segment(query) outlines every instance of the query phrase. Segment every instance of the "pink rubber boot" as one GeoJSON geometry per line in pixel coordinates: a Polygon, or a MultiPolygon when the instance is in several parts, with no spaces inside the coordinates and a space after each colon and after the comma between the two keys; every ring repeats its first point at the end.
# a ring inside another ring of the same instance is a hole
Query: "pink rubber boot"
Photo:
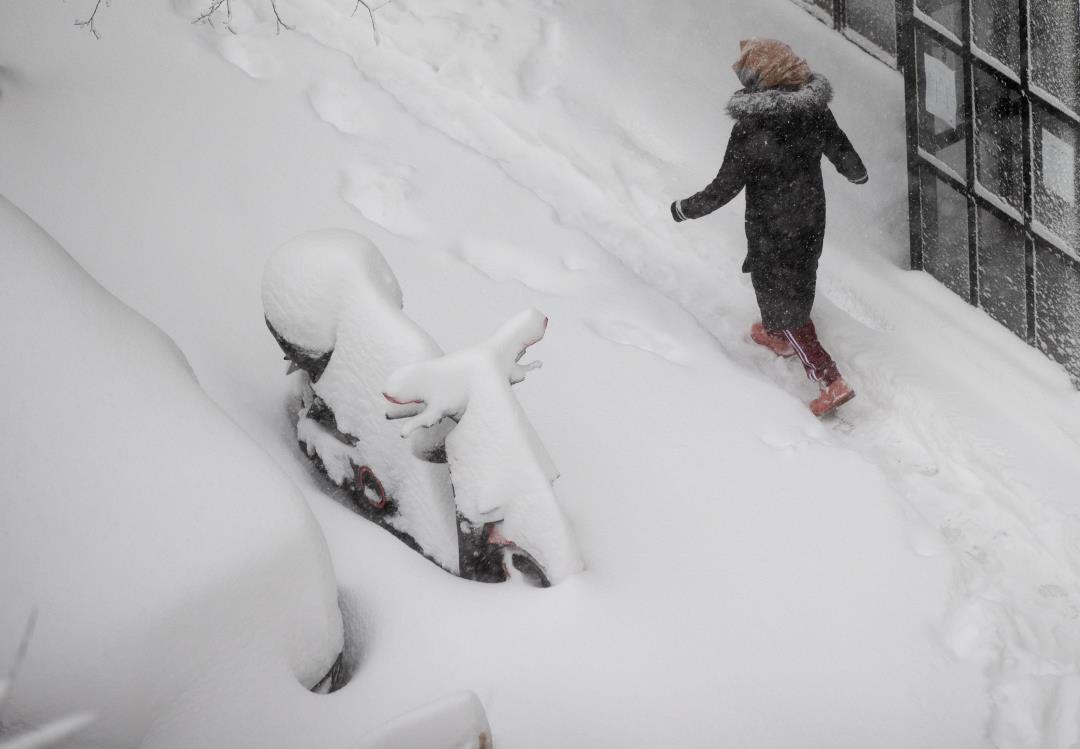
{"type": "Polygon", "coordinates": [[[809,378],[818,383],[821,390],[820,395],[809,404],[813,415],[820,417],[831,412],[854,397],[856,393],[842,378],[834,361],[819,341],[813,322],[809,321],[798,328],[787,329],[783,331],[785,337],[799,357],[809,378]]]}
{"type": "Polygon", "coordinates": [[[775,354],[782,357],[789,357],[795,355],[795,350],[782,333],[776,333],[766,330],[761,322],[755,322],[751,327],[750,336],[753,341],[769,349],[775,354]]]}

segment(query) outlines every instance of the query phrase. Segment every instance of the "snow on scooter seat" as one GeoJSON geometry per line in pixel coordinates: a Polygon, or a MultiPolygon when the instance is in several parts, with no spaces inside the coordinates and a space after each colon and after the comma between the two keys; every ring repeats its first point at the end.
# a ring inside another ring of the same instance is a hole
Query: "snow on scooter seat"
{"type": "Polygon", "coordinates": [[[392,501],[392,510],[378,520],[414,540],[423,552],[449,571],[458,572],[457,540],[450,477],[446,465],[429,459],[441,449],[447,426],[419,432],[407,441],[399,440],[395,426],[386,422],[382,387],[388,375],[399,367],[442,354],[434,340],[402,312],[403,296],[394,274],[374,244],[364,236],[345,230],[323,230],[302,235],[282,245],[269,259],[263,273],[262,297],[267,323],[288,357],[306,373],[296,434],[310,457],[318,459],[334,484],[358,487],[354,493],[363,495],[364,480],[373,476],[383,500],[392,501]]]}
{"type": "Polygon", "coordinates": [[[551,459],[510,388],[541,363],[518,364],[526,349],[543,338],[549,320],[535,309],[527,309],[506,322],[486,341],[435,360],[411,365],[394,372],[387,382],[386,399],[399,406],[414,404],[414,412],[402,425],[402,436],[407,438],[419,428],[430,428],[446,418],[458,422],[445,439],[458,512],[474,526],[491,528],[488,540],[496,544],[511,544],[531,556],[548,582],[555,583],[582,569],[583,562],[568,524],[557,503],[551,486],[558,474],[551,459]]]}

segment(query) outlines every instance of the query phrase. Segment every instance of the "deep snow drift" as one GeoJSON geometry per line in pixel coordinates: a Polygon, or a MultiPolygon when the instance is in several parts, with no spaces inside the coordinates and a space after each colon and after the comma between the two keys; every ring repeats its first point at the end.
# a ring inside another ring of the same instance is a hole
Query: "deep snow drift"
{"type": "Polygon", "coordinates": [[[8,354],[0,381],[4,394],[4,521],[0,531],[0,642],[16,644],[29,615],[36,612],[37,624],[8,711],[33,724],[71,712],[92,712],[97,718],[80,740],[111,747],[149,734],[190,692],[223,682],[247,664],[259,664],[262,677],[309,689],[324,677],[343,648],[343,632],[335,579],[324,540],[302,498],[262,452],[205,397],[176,347],[151,325],[104,291],[48,236],[6,200],[0,199],[0,242],[4,253],[2,337],[8,354]]]}
{"type": "MultiPolygon", "coordinates": [[[[1070,749],[1080,738],[1080,562],[1076,486],[1080,485],[1080,400],[1061,370],[925,275],[906,272],[906,186],[901,78],[784,0],[572,3],[481,0],[397,0],[376,13],[381,45],[353,3],[278,1],[294,32],[276,34],[266,3],[234,1],[234,31],[188,25],[201,3],[113,5],[99,21],[100,42],[70,28],[72,3],[6,4],[0,14],[0,190],[34,215],[106,287],[161,326],[183,349],[204,387],[303,489],[330,545],[346,611],[362,611],[363,660],[351,684],[320,704],[326,723],[367,727],[448,692],[476,689],[500,746],[984,747],[1070,749]],[[528,305],[549,315],[544,374],[514,387],[562,475],[558,487],[588,570],[547,591],[457,581],[326,497],[295,446],[279,354],[262,321],[258,276],[271,249],[289,237],[324,226],[347,226],[374,237],[406,290],[409,314],[449,351],[528,305]],[[743,251],[741,200],[702,222],[673,226],[666,205],[709,181],[719,164],[729,125],[722,112],[739,37],[783,37],[838,89],[834,112],[870,168],[870,186],[855,190],[826,170],[830,217],[815,320],[859,397],[828,425],[815,422],[803,403],[813,391],[792,362],[777,361],[745,338],[756,308],[738,268],[743,251]]],[[[207,731],[278,746],[280,725],[250,726],[260,694],[239,691],[227,700],[203,691],[207,731]]]]}
{"type": "Polygon", "coordinates": [[[0,528],[0,641],[16,643],[27,621],[35,622],[25,639],[25,655],[0,680],[0,699],[11,749],[51,746],[73,732],[72,746],[91,748],[279,745],[415,749],[484,747],[490,728],[474,694],[461,692],[400,716],[355,716],[328,697],[307,693],[335,666],[348,678],[363,658],[362,611],[350,609],[346,642],[335,579],[324,539],[298,492],[267,458],[202,392],[183,358],[167,337],[100,287],[31,219],[0,197],[0,239],[8,271],[0,281],[4,301],[3,340],[17,352],[4,369],[0,386],[10,397],[4,418],[25,428],[6,430],[1,445],[8,464],[2,480],[4,523],[0,528]]]}

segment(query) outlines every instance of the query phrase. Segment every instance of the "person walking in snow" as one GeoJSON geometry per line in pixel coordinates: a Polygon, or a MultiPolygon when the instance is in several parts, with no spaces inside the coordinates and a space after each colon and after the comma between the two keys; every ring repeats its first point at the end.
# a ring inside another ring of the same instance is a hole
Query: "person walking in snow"
{"type": "Polygon", "coordinates": [[[818,261],[822,251],[826,212],[820,160],[824,154],[851,183],[863,184],[869,179],[862,161],[828,108],[833,92],[829,80],[816,73],[785,43],[767,38],[740,41],[740,57],[732,67],[744,87],[730,98],[726,111],[736,121],[718,175],[705,189],[670,205],[675,222],[703,217],[725,205],[745,187],[748,250],[742,271],[750,274],[762,319],[751,326],[751,339],[781,356],[798,355],[809,378],[818,383],[822,393],[810,403],[811,412],[821,417],[856,395],[818,339],[810,314],[814,301],[818,261]]]}

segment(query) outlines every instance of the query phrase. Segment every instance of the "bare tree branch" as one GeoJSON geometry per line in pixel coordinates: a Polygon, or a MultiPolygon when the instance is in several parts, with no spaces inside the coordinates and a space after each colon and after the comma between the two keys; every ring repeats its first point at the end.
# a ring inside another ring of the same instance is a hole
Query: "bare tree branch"
{"type": "MultiPolygon", "coordinates": [[[[193,23],[205,22],[212,26],[214,18],[224,4],[226,13],[226,18],[225,27],[232,33],[236,33],[232,26],[232,21],[231,0],[210,0],[207,10],[193,20],[193,23]]],[[[269,0],[275,16],[276,26],[276,32],[279,33],[282,29],[293,30],[294,27],[285,22],[282,18],[279,12],[276,4],[276,0],[269,0]]]]}
{"type": "MultiPolygon", "coordinates": [[[[231,0],[209,0],[206,10],[193,20],[193,23],[206,23],[212,26],[215,18],[224,5],[225,11],[225,27],[232,33],[236,33],[232,26],[232,17],[231,0]]],[[[372,29],[375,44],[380,45],[381,39],[375,17],[375,13],[390,4],[394,0],[384,0],[375,6],[372,0],[357,0],[353,12],[354,16],[361,5],[367,10],[372,29]]],[[[103,2],[106,7],[111,6],[111,0],[97,0],[88,18],[75,22],[75,26],[88,28],[95,38],[101,39],[95,25],[96,16],[103,2]]],[[[295,28],[283,19],[277,7],[277,0],[268,0],[274,13],[276,25],[276,33],[280,33],[282,29],[291,31],[295,28]]]]}
{"type": "Polygon", "coordinates": [[[212,24],[214,15],[224,3],[227,10],[227,25],[231,18],[231,7],[230,0],[213,0],[206,11],[192,21],[192,23],[206,22],[212,24]]]}
{"type": "Polygon", "coordinates": [[[353,15],[355,15],[361,5],[367,10],[371,24],[375,43],[378,46],[381,40],[374,14],[378,11],[390,4],[394,0],[385,0],[380,4],[374,7],[370,4],[368,0],[356,0],[356,5],[354,6],[353,15]]]}
{"type": "MultiPolygon", "coordinates": [[[[100,34],[96,31],[95,22],[95,18],[103,0],[97,0],[89,17],[82,21],[75,21],[75,26],[80,27],[88,28],[95,38],[100,39],[100,34]]],[[[111,4],[111,0],[104,0],[107,7],[111,4]]]]}
{"type": "Polygon", "coordinates": [[[205,12],[193,20],[192,23],[197,23],[204,22],[213,27],[213,17],[224,3],[226,10],[226,16],[225,27],[230,33],[237,34],[231,25],[232,21],[231,0],[211,0],[209,7],[205,12]]]}
{"type": "Polygon", "coordinates": [[[276,0],[269,0],[274,13],[277,25],[276,28],[276,33],[280,33],[282,28],[292,31],[294,27],[291,26],[284,22],[278,12],[276,4],[276,0]]]}

